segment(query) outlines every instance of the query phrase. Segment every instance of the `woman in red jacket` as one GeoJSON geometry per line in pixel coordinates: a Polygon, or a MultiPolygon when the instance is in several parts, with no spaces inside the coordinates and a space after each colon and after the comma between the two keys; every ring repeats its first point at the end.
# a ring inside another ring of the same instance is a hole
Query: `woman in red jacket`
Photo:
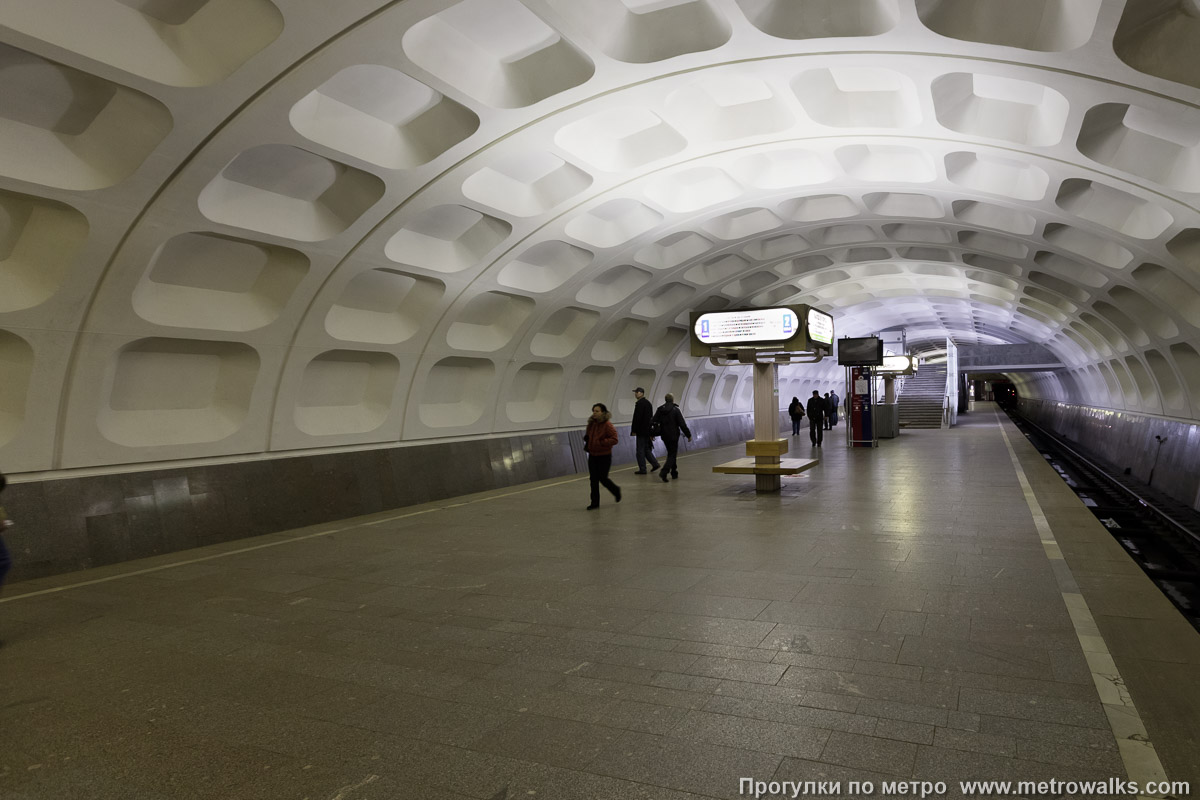
{"type": "Polygon", "coordinates": [[[621,489],[608,477],[612,461],[612,450],[618,441],[618,434],[611,421],[611,415],[604,404],[598,403],[592,407],[592,413],[584,436],[585,450],[588,454],[588,462],[591,492],[591,502],[587,510],[599,508],[599,487],[602,483],[613,495],[618,504],[621,500],[621,489]]]}

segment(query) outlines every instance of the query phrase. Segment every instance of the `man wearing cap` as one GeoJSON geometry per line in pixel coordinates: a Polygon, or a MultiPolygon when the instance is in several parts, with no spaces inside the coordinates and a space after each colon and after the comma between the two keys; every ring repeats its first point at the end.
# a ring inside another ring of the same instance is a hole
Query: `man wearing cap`
{"type": "Polygon", "coordinates": [[[652,404],[644,395],[643,387],[638,387],[633,390],[635,395],[636,401],[630,432],[635,438],[635,450],[638,469],[634,474],[642,475],[647,474],[646,465],[648,460],[652,467],[651,472],[657,471],[660,465],[653,453],[653,437],[651,433],[651,421],[654,412],[652,404]]]}

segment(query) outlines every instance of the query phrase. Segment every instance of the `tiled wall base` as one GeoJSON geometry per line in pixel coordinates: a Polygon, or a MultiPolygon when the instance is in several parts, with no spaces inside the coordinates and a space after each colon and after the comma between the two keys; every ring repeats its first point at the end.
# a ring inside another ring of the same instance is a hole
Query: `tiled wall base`
{"type": "Polygon", "coordinates": [[[1035,423],[1071,440],[1086,455],[1094,455],[1121,470],[1129,468],[1131,476],[1184,504],[1200,510],[1200,425],[1130,412],[1106,410],[1051,401],[1020,399],[1018,411],[1035,423]],[[1156,434],[1166,438],[1161,447],[1155,438],[1156,434]]]}
{"type": "MultiPolygon", "coordinates": [[[[137,472],[11,483],[2,500],[17,525],[4,535],[15,561],[10,580],[18,581],[372,513],[586,471],[581,431],[526,435],[137,472]]],[[[749,439],[754,432],[750,414],[689,420],[695,438],[687,449],[722,446],[749,439]]],[[[619,427],[621,440],[614,452],[614,465],[635,460],[627,424],[619,427]]]]}

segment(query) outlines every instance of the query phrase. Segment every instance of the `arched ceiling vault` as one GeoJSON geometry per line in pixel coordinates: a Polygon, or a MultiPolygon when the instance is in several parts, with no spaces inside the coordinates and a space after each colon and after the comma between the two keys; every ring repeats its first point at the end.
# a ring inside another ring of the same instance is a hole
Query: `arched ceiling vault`
{"type": "MultiPolygon", "coordinates": [[[[482,0],[353,0],[8,0],[0,10],[0,462],[16,472],[342,447],[577,426],[597,399],[629,415],[632,385],[679,394],[689,415],[748,410],[751,392],[744,368],[716,369],[687,355],[686,312],[754,304],[809,303],[834,313],[839,336],[903,325],[916,351],[958,344],[1041,342],[1069,366],[1058,374],[1021,378],[1026,394],[1192,420],[1200,413],[1200,9],[1193,0],[482,0]]],[[[790,370],[782,394],[836,378],[829,363],[790,370]]]]}

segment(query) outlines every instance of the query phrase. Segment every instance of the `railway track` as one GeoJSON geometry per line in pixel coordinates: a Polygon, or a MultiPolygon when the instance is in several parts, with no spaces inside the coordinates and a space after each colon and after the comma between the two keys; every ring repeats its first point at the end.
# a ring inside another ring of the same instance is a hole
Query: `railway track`
{"type": "Polygon", "coordinates": [[[1083,454],[1065,440],[1012,411],[1006,411],[1013,422],[1141,568],[1196,629],[1200,632],[1200,513],[1159,495],[1154,491],[1123,476],[1114,474],[1114,470],[1083,454]]]}

